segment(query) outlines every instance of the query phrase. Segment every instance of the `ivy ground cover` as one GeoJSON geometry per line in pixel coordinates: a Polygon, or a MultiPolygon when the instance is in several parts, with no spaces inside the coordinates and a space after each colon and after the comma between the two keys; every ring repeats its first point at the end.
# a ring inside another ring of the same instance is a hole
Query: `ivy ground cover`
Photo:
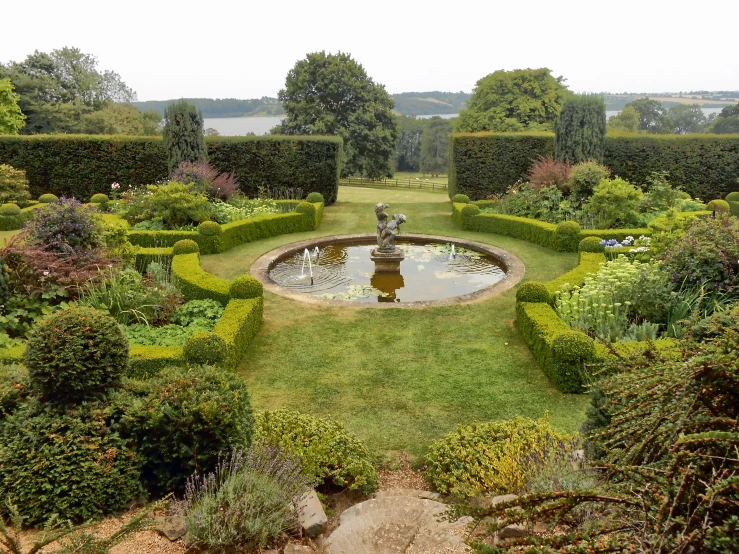
{"type": "MultiPolygon", "coordinates": [[[[488,300],[466,305],[416,310],[381,310],[307,305],[265,292],[264,323],[237,370],[248,380],[255,409],[289,408],[340,420],[378,455],[402,449],[419,457],[433,440],[465,423],[505,419],[520,415],[539,418],[548,410],[554,426],[572,432],[581,424],[588,396],[560,394],[543,374],[514,325],[515,315],[515,289],[488,300]]],[[[372,232],[375,226],[374,204],[380,201],[390,204],[390,213],[404,213],[409,219],[403,231],[472,239],[497,246],[517,255],[527,267],[526,280],[549,281],[577,265],[577,254],[557,252],[513,238],[460,230],[453,225],[447,193],[341,187],[337,204],[327,208],[319,231],[280,236],[236,247],[225,253],[201,257],[202,268],[229,280],[247,272],[255,259],[281,245],[320,236],[372,232]]]]}

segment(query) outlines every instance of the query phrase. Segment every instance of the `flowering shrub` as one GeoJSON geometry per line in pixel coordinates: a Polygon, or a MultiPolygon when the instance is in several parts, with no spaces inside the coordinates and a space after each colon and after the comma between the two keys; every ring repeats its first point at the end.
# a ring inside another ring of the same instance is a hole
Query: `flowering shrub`
{"type": "Polygon", "coordinates": [[[172,181],[165,184],[157,185],[149,185],[142,189],[131,189],[124,194],[119,209],[119,214],[131,224],[149,220],[154,221],[161,221],[167,229],[176,229],[189,225],[197,224],[209,219],[212,214],[212,208],[205,195],[196,191],[192,185],[172,181]]]}
{"type": "Polygon", "coordinates": [[[717,214],[715,218],[702,218],[691,222],[682,237],[676,239],[667,249],[664,256],[664,269],[676,284],[686,284],[696,286],[706,286],[713,290],[735,291],[739,283],[739,219],[725,214],[717,214]]]}
{"type": "Polygon", "coordinates": [[[232,201],[228,203],[217,201],[213,203],[213,219],[217,222],[222,224],[247,219],[258,216],[279,213],[279,210],[275,202],[270,200],[248,200],[244,199],[236,203],[232,201]]]}
{"type": "Polygon", "coordinates": [[[234,173],[220,173],[212,166],[206,162],[198,162],[182,161],[172,174],[172,180],[175,181],[194,185],[195,189],[206,194],[211,198],[225,200],[229,199],[239,192],[238,181],[234,173]]]}
{"type": "Polygon", "coordinates": [[[24,228],[29,241],[33,244],[39,245],[64,255],[70,255],[76,252],[90,250],[102,245],[102,227],[94,211],[86,208],[78,201],[72,198],[61,198],[57,201],[50,203],[45,207],[34,211],[33,217],[24,228]]]}

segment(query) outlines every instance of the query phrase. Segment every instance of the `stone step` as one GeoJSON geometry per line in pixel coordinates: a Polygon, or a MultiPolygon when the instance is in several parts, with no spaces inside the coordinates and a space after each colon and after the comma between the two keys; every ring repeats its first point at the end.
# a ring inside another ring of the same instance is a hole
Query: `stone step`
{"type": "Polygon", "coordinates": [[[425,498],[419,498],[418,494],[434,494],[427,491],[408,491],[411,496],[394,493],[393,491],[381,491],[376,498],[360,503],[343,512],[339,521],[339,527],[328,537],[326,554],[433,554],[437,552],[447,554],[460,553],[468,551],[461,538],[462,531],[469,521],[450,522],[441,519],[447,508],[445,504],[425,498]]]}

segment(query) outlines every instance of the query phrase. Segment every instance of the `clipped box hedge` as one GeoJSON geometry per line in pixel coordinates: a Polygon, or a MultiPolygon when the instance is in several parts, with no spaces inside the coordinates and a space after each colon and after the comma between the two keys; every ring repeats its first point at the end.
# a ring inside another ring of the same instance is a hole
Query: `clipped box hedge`
{"type": "MultiPolygon", "coordinates": [[[[595,237],[601,239],[615,239],[622,242],[627,236],[639,237],[643,235],[648,237],[653,232],[648,228],[625,229],[585,230],[573,231],[575,227],[570,227],[571,222],[564,222],[556,224],[523,217],[500,214],[480,213],[479,207],[474,204],[452,203],[452,220],[466,230],[497,234],[525,240],[529,242],[550,248],[556,251],[571,252],[577,252],[579,244],[585,237],[595,237]]],[[[707,211],[681,212],[677,217],[684,218],[691,218],[704,216],[712,213],[707,211]]]]}
{"type": "Polygon", "coordinates": [[[144,231],[132,230],[128,231],[129,241],[134,245],[149,249],[159,249],[172,247],[176,243],[182,240],[191,240],[196,242],[201,254],[210,254],[223,252],[241,244],[284,234],[317,230],[320,225],[324,212],[322,203],[298,202],[294,212],[265,215],[221,225],[210,221],[210,226],[201,225],[198,231],[144,231]],[[215,232],[211,227],[218,226],[215,232]]]}
{"type": "MultiPolygon", "coordinates": [[[[603,163],[611,169],[614,174],[634,183],[643,184],[653,171],[668,171],[671,185],[681,187],[692,196],[708,200],[723,198],[730,192],[739,190],[736,179],[739,174],[739,135],[653,135],[609,134],[606,138],[603,163]]],[[[524,179],[536,157],[554,154],[554,135],[550,133],[529,134],[509,133],[457,133],[450,137],[449,196],[460,193],[468,195],[472,200],[480,200],[489,195],[501,195],[517,181],[524,179]]]]}
{"type": "Polygon", "coordinates": [[[557,389],[566,393],[580,393],[584,391],[583,369],[585,364],[592,362],[595,356],[595,342],[584,333],[572,330],[557,314],[548,303],[518,302],[516,306],[518,327],[525,341],[547,376],[557,389]]]}
{"type": "MultiPolygon", "coordinates": [[[[160,137],[103,136],[97,135],[47,135],[13,136],[0,136],[0,162],[26,171],[31,193],[35,196],[48,193],[88,200],[96,193],[109,194],[111,183],[117,182],[124,186],[154,183],[168,176],[166,155],[160,137]]],[[[207,137],[206,142],[210,163],[220,171],[235,172],[241,189],[248,196],[256,196],[259,186],[268,186],[273,189],[300,188],[305,196],[312,192],[320,192],[328,205],[336,202],[343,141],[338,137],[312,136],[308,137],[267,135],[255,137],[207,137]]]]}
{"type": "Polygon", "coordinates": [[[17,213],[9,214],[11,213],[6,214],[0,213],[0,231],[5,231],[18,230],[22,228],[24,223],[31,219],[35,210],[45,205],[43,204],[35,204],[28,207],[18,210],[17,213]]]}

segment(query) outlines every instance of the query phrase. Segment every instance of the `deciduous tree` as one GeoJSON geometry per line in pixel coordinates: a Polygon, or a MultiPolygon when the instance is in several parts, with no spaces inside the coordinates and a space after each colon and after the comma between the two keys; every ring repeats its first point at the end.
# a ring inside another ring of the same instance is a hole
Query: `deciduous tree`
{"type": "Polygon", "coordinates": [[[468,103],[468,109],[462,110],[457,121],[457,130],[470,132],[481,131],[502,131],[551,130],[565,100],[569,97],[570,93],[564,84],[565,78],[552,76],[550,70],[546,68],[538,69],[520,69],[511,71],[499,70],[479,80],[468,103]]]}
{"type": "Polygon", "coordinates": [[[421,172],[435,174],[446,173],[448,164],[449,144],[449,136],[452,130],[452,126],[451,121],[440,117],[434,117],[429,120],[421,141],[421,172]]]}
{"type": "Polygon", "coordinates": [[[26,117],[22,112],[18,104],[19,95],[14,92],[12,84],[9,79],[0,79],[0,134],[18,134],[19,130],[24,126],[26,117]]]}
{"type": "Polygon", "coordinates": [[[395,148],[398,135],[396,119],[392,112],[394,102],[385,90],[384,86],[373,81],[362,66],[345,53],[327,54],[323,51],[309,54],[303,60],[299,60],[288,74],[284,89],[280,90],[278,96],[287,115],[286,119],[271,132],[278,134],[311,135],[337,135],[343,137],[346,162],[342,170],[342,175],[360,175],[375,178],[391,175],[390,159],[395,148]]]}

